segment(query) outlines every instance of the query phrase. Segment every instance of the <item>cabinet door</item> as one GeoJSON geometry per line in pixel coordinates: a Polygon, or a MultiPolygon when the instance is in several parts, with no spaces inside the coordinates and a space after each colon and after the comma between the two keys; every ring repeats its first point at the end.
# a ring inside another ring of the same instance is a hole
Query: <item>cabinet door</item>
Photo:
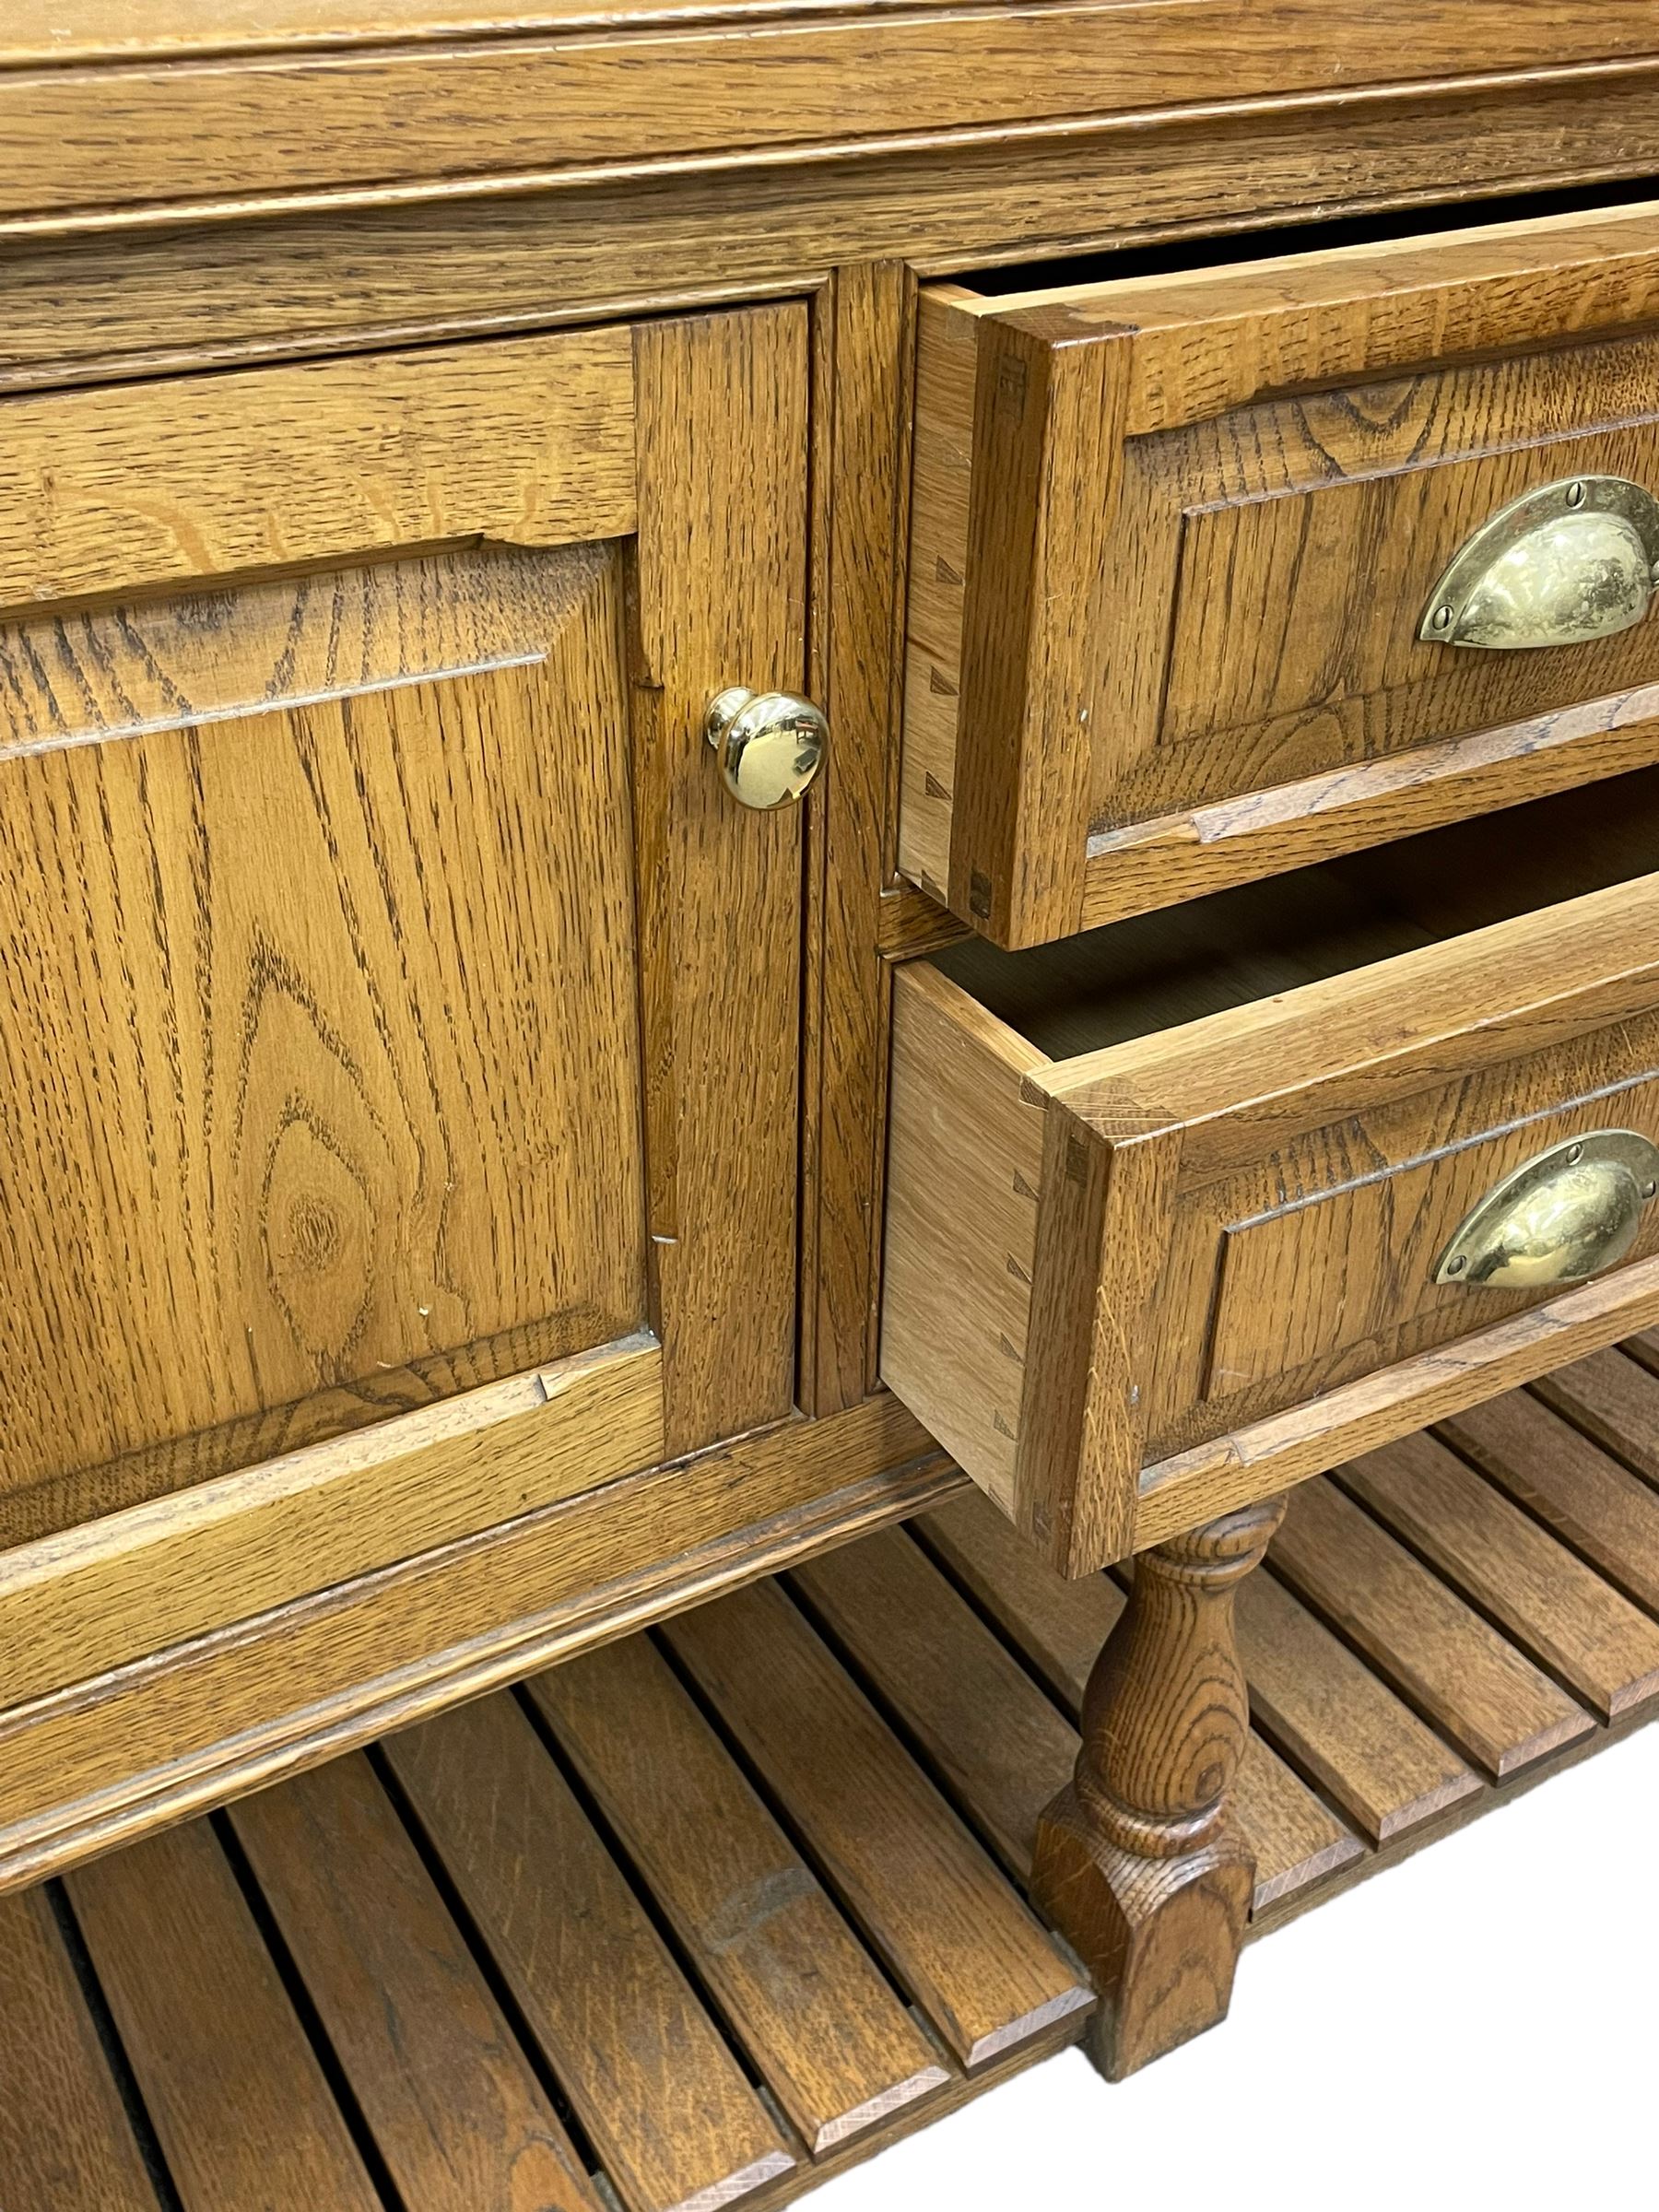
{"type": "Polygon", "coordinates": [[[0,405],[0,1535],[7,1587],[65,1558],[60,1532],[136,1557],[159,1500],[192,1541],[227,1544],[217,1602],[129,1627],[124,1653],[452,1538],[572,1489],[786,1415],[792,1403],[801,871],[798,809],[751,814],[727,795],[700,731],[705,700],[721,686],[799,687],[804,673],[806,312],[785,308],[55,394],[0,405]],[[509,1449],[514,1422],[540,1413],[534,1449],[509,1449]]]}

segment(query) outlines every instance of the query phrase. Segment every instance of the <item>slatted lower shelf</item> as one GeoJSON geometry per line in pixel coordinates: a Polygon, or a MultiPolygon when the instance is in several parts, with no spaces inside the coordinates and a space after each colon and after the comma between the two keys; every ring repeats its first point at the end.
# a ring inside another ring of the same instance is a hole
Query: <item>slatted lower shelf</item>
{"type": "MultiPolygon", "coordinates": [[[[1082,1681],[1124,1597],[1111,1578],[1061,1584],[970,1494],[937,1511],[276,1788],[0,1904],[0,2207],[8,2212],[639,2212],[778,2203],[1081,2034],[1092,1999],[1021,1899],[1038,1810],[1070,1771],[1082,1681]]],[[[1258,1854],[1258,1934],[1653,1715],[1659,1696],[1659,1339],[1640,1339],[1298,1490],[1275,1549],[1240,1604],[1255,1714],[1238,1810],[1258,1854]]]]}

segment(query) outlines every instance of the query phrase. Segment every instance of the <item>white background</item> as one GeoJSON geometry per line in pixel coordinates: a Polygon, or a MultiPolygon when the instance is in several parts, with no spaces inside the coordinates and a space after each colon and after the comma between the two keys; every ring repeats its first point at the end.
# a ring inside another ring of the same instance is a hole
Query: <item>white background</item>
{"type": "Polygon", "coordinates": [[[1120,2086],[1105,2085],[1076,2051],[1022,2075],[811,2194],[813,2212],[1055,2212],[1076,2205],[1113,2212],[1650,2212],[1659,2191],[1659,1723],[1246,1948],[1227,2023],[1120,2086]]]}

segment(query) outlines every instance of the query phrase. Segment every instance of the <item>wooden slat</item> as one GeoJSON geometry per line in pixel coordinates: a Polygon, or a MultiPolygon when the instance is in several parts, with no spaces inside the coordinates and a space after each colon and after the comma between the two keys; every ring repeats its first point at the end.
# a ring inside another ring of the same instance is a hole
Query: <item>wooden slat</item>
{"type": "Polygon", "coordinates": [[[534,1677],[527,1689],[675,1928],[700,1977],[814,2154],[860,2133],[952,2077],[648,1637],[636,1635],[534,1677]]]}
{"type": "Polygon", "coordinates": [[[650,1465],[663,1455],[663,1351],[643,1334],[266,1462],[17,1547],[0,1557],[0,1709],[323,1588],[331,1586],[650,1465]]]}
{"type": "Polygon", "coordinates": [[[771,1788],[788,1806],[793,1821],[837,1892],[966,2065],[981,2064],[1093,2001],[1052,1943],[779,1587],[768,1583],[675,1619],[664,1631],[771,1788]]]}
{"type": "Polygon", "coordinates": [[[1373,1843],[1380,1844],[1484,1788],[1481,1779],[1276,1579],[1254,1573],[1239,1587],[1235,1615],[1253,1717],[1298,1769],[1313,1779],[1373,1843]]]}
{"type": "Polygon", "coordinates": [[[1344,1467],[1336,1478],[1474,1604],[1608,1722],[1659,1693],[1659,1627],[1434,1436],[1420,1433],[1344,1467]]]}
{"type": "MultiPolygon", "coordinates": [[[[1116,1586],[1100,1574],[1065,1583],[1054,1574],[978,1494],[965,1494],[922,1516],[915,1525],[926,1544],[1001,1627],[1075,1717],[1089,1671],[1125,1600],[1116,1586]]],[[[1247,1743],[1235,1791],[1235,1815],[1257,1858],[1255,1907],[1258,1911],[1361,1856],[1362,1842],[1298,1779],[1263,1739],[1253,1733],[1247,1743]]]]}
{"type": "Polygon", "coordinates": [[[924,1750],[928,1759],[1004,1862],[1023,1883],[1030,1877],[1038,1816],[1071,1777],[1078,1745],[1077,1732],[907,1533],[896,1528],[796,1569],[790,1581],[924,1750]]]}
{"type": "Polygon", "coordinates": [[[230,1818],[403,2201],[433,2212],[598,2212],[583,2166],[505,2021],[368,1759],[356,1754],[238,1805],[230,1818]]]}
{"type": "Polygon", "coordinates": [[[1659,1374],[1659,1328],[1638,1331],[1622,1340],[1618,1347],[1638,1362],[1649,1373],[1659,1374]]]}
{"type": "Polygon", "coordinates": [[[0,1900],[0,2203],[12,2212],[158,2212],[158,2201],[44,1888],[0,1900]]]}
{"type": "Polygon", "coordinates": [[[1405,1698],[1492,1776],[1502,1778],[1593,1731],[1594,1719],[1326,1479],[1294,1489],[1271,1556],[1274,1567],[1301,1598],[1330,1621],[1405,1698]]]}
{"type": "Polygon", "coordinates": [[[547,2056],[629,2212],[708,2212],[790,2171],[795,2160],[514,1699],[505,1693],[454,1712],[388,1742],[387,1757],[547,2056]]]}
{"type": "Polygon", "coordinates": [[[19,398],[0,414],[0,497],[19,524],[0,550],[0,604],[18,606],[469,538],[545,546],[615,537],[632,529],[635,514],[633,379],[629,333],[622,326],[473,347],[365,355],[346,360],[19,398]]]}
{"type": "Polygon", "coordinates": [[[1659,1374],[1645,1361],[1646,1339],[1636,1338],[1627,1347],[1611,1347],[1551,1371],[1533,1384],[1535,1394],[1592,1440],[1653,1484],[1659,1485],[1659,1374]]]}
{"type": "Polygon", "coordinates": [[[207,1824],[199,1823],[154,1838],[81,1870],[68,1879],[71,1900],[185,2212],[382,2212],[381,2195],[372,2186],[226,1858],[207,1824]]]}
{"type": "Polygon", "coordinates": [[[1659,1611],[1659,1495],[1527,1394],[1513,1394],[1442,1423],[1442,1433],[1453,1446],[1630,1596],[1651,1611],[1659,1611]]]}

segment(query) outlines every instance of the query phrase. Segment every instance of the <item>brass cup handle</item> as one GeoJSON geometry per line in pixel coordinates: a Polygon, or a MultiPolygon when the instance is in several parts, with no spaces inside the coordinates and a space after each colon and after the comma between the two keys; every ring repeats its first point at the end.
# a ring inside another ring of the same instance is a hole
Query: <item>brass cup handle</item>
{"type": "Polygon", "coordinates": [[[716,752],[726,787],[743,806],[767,811],[801,799],[821,768],[829,726],[821,711],[807,699],[785,692],[757,692],[733,686],[713,696],[705,710],[704,735],[716,752]]]}
{"type": "Polygon", "coordinates": [[[1499,511],[1460,549],[1433,588],[1419,624],[1418,637],[1427,641],[1494,650],[1537,649],[1583,642],[1616,634],[1643,619],[1659,579],[1659,500],[1633,481],[1608,476],[1561,479],[1528,492],[1499,511]]]}
{"type": "Polygon", "coordinates": [[[1435,1282],[1520,1290],[1584,1281],[1621,1260],[1636,1240],[1643,1206],[1659,1193],[1659,1147],[1631,1129],[1596,1132],[1556,1145],[1519,1167],[1497,1184],[1467,1215],[1436,1263],[1435,1282]]]}

